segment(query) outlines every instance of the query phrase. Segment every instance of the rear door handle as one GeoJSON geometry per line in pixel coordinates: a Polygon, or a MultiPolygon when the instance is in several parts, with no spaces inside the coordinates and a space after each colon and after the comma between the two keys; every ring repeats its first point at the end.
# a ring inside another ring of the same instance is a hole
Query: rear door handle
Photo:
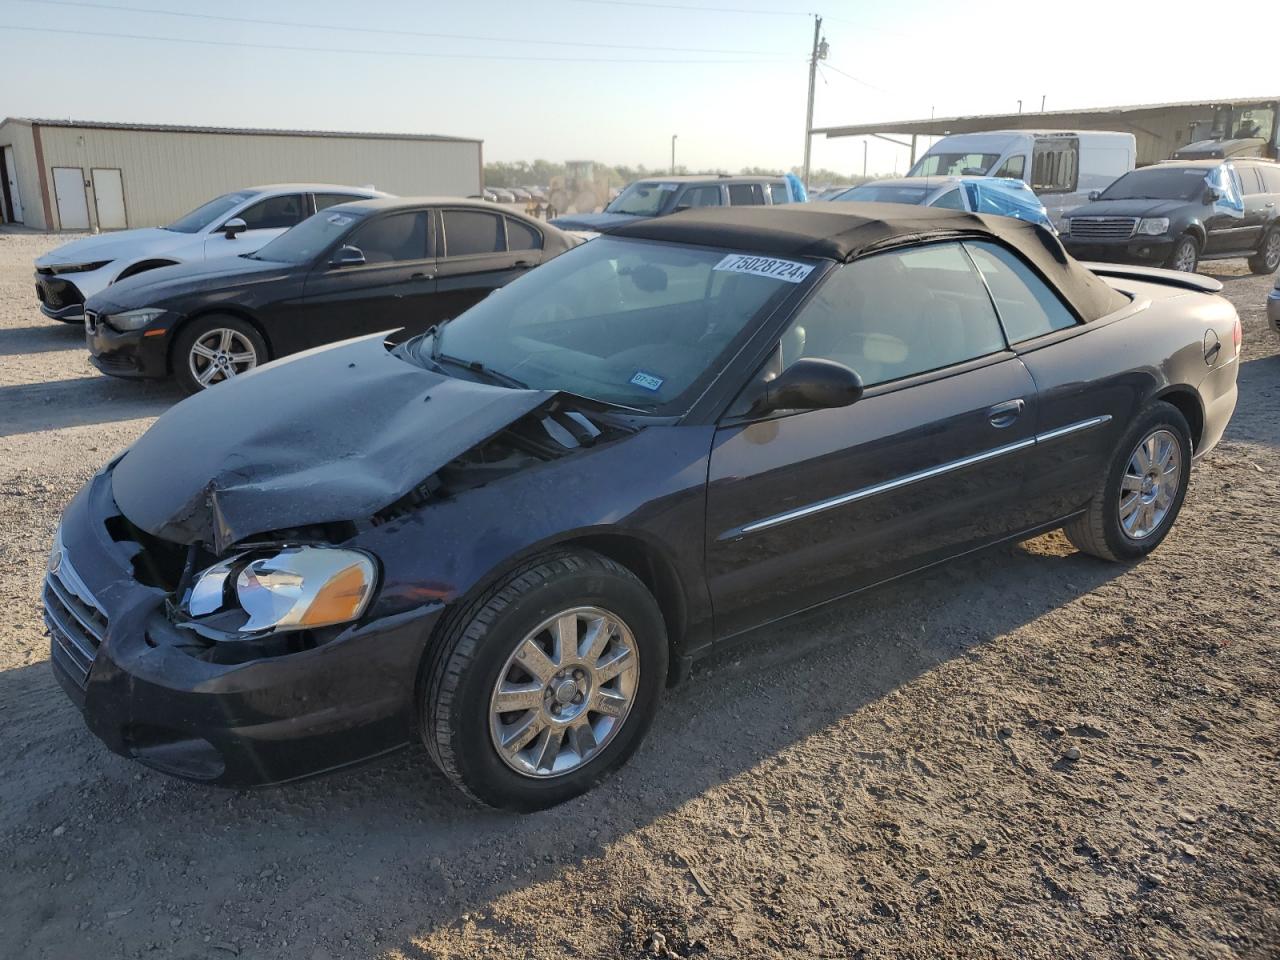
{"type": "Polygon", "coordinates": [[[1013,424],[1023,411],[1025,404],[1022,399],[1015,399],[992,406],[988,411],[989,422],[996,428],[1004,428],[1013,424]]]}

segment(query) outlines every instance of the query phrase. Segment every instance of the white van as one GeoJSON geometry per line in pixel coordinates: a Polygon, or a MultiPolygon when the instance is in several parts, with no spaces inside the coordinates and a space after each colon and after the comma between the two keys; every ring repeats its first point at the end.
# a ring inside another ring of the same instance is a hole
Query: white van
{"type": "Polygon", "coordinates": [[[981,175],[1021,179],[1038,195],[1056,226],[1064,213],[1087,202],[1091,192],[1103,190],[1120,176],[1136,168],[1136,141],[1131,133],[1095,131],[1032,130],[1005,130],[946,136],[935,144],[917,161],[907,175],[913,177],[981,175]]]}

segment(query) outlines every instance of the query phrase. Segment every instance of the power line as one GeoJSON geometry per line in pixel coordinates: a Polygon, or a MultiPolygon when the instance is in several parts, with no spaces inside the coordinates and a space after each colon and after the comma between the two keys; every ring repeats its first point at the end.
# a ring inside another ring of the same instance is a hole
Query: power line
{"type": "Polygon", "coordinates": [[[743,50],[654,46],[582,41],[554,40],[443,33],[396,29],[313,23],[298,21],[265,19],[170,10],[159,8],[85,2],[81,0],[19,0],[23,2],[46,6],[61,6],[106,11],[168,16],[209,21],[295,28],[308,28],[355,33],[471,41],[581,47],[669,52],[777,56],[778,51],[743,50]]]}
{"type": "Polygon", "coordinates": [[[836,73],[864,86],[881,93],[888,95],[894,95],[889,91],[870,82],[849,73],[835,66],[829,62],[820,63],[820,68],[830,69],[836,73]]]}
{"type": "Polygon", "coordinates": [[[574,0],[574,2],[608,6],[623,6],[659,9],[692,11],[704,13],[730,13],[773,16],[811,16],[814,14],[789,11],[720,7],[711,7],[672,3],[652,2],[645,0],[574,0]]]}
{"type": "Polygon", "coordinates": [[[6,30],[104,38],[194,44],[198,45],[311,53],[331,53],[393,57],[489,61],[544,62],[621,64],[668,64],[711,65],[791,63],[796,61],[780,59],[686,59],[547,57],[492,54],[470,54],[396,50],[300,46],[123,33],[58,28],[5,25],[6,30]]]}

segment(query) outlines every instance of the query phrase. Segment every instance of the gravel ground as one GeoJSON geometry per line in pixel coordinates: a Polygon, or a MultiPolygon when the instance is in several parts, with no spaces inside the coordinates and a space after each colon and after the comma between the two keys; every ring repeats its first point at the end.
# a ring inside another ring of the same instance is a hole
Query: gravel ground
{"type": "Polygon", "coordinates": [[[1271,279],[1247,277],[1238,262],[1213,264],[1246,324],[1240,405],[1224,443],[1198,466],[1178,527],[1154,557],[1134,566],[1108,565],[1076,554],[1059,533],[1001,548],[771,629],[699,669],[688,684],[668,694],[650,737],[628,767],[592,795],[525,819],[468,806],[416,748],[360,768],[281,789],[230,792],[175,782],[106,752],[52,679],[37,595],[57,516],[77,487],[178,397],[172,389],[104,379],[87,364],[79,330],[40,317],[30,287],[30,259],[58,241],[38,235],[0,234],[0,673],[0,957],[330,958],[797,957],[1280,957],[1280,509],[1280,359],[1261,307],[1271,279]]]}

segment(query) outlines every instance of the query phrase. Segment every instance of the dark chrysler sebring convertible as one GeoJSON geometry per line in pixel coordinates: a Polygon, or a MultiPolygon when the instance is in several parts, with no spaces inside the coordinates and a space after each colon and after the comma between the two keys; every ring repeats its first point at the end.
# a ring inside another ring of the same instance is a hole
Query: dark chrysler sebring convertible
{"type": "Polygon", "coordinates": [[[1213,280],[1133,267],[1093,273],[1068,257],[1055,237],[1028,223],[927,208],[848,203],[692,212],[620,227],[547,263],[446,324],[393,348],[379,334],[303,353],[181,402],[86,484],[66,510],[50,560],[44,595],[56,676],[109,748],[170,774],[217,784],[275,783],[351,763],[420,740],[453,783],[486,803],[525,811],[549,806],[584,791],[633,753],[655,714],[663,686],[685,677],[694,659],[750,629],[987,545],[1062,526],[1079,549],[1109,560],[1135,560],[1157,547],[1177,518],[1194,460],[1217,444],[1235,405],[1240,324],[1213,280]]]}

